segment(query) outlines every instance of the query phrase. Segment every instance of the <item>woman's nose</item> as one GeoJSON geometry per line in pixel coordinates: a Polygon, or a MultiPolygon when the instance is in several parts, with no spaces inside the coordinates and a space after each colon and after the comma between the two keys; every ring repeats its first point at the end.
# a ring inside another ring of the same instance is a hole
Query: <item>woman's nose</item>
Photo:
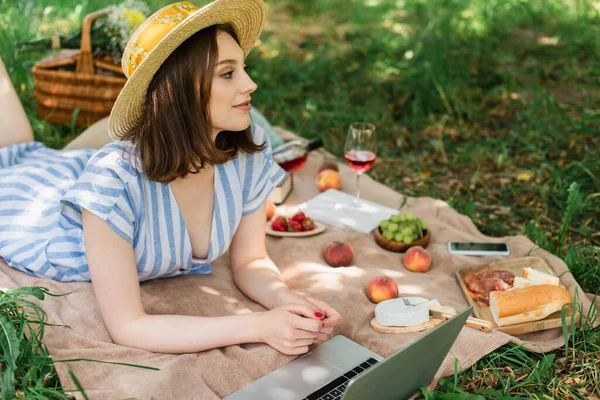
{"type": "Polygon", "coordinates": [[[243,86],[242,93],[250,93],[254,92],[257,88],[257,84],[246,74],[246,76],[247,80],[245,81],[243,86]]]}

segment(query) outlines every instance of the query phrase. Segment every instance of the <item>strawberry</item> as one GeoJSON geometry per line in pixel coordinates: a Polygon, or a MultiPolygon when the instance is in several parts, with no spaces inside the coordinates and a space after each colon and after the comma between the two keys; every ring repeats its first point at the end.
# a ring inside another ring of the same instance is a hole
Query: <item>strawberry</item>
{"type": "Polygon", "coordinates": [[[288,223],[287,231],[290,232],[297,232],[302,231],[302,226],[299,222],[294,220],[290,220],[288,223]]]}
{"type": "Polygon", "coordinates": [[[271,228],[275,231],[280,231],[284,232],[287,230],[288,226],[288,222],[286,217],[278,216],[272,220],[271,228]]]}
{"type": "Polygon", "coordinates": [[[305,214],[302,212],[297,212],[293,217],[292,215],[291,220],[296,221],[300,223],[306,218],[307,218],[305,214]]]}
{"type": "Polygon", "coordinates": [[[315,229],[315,225],[313,220],[311,218],[307,217],[302,222],[302,226],[304,231],[308,231],[313,230],[315,229]]]}

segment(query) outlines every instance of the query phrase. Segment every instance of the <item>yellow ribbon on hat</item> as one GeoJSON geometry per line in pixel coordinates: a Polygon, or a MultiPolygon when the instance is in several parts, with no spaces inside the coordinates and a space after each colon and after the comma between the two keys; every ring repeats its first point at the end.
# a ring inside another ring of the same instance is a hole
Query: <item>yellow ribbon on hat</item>
{"type": "Polygon", "coordinates": [[[169,5],[154,15],[146,25],[133,40],[130,51],[126,54],[126,62],[127,68],[126,72],[127,78],[131,76],[135,70],[162,39],[178,25],[198,9],[191,3],[186,1],[169,5]]]}

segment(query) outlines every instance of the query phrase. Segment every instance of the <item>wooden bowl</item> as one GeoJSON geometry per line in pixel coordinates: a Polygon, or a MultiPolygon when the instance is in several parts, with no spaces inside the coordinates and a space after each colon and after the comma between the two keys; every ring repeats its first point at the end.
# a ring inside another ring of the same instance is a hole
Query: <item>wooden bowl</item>
{"type": "Polygon", "coordinates": [[[420,239],[416,240],[409,244],[406,244],[386,239],[382,234],[379,227],[375,231],[375,240],[378,245],[383,248],[389,251],[398,252],[404,252],[411,247],[418,246],[426,247],[430,241],[431,234],[429,229],[425,231],[425,235],[420,239]]]}

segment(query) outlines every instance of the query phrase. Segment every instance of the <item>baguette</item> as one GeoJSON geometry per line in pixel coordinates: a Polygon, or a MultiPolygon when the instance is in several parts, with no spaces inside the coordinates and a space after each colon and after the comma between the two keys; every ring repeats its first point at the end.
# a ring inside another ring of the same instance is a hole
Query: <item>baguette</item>
{"type": "Polygon", "coordinates": [[[528,287],[506,291],[492,291],[490,294],[490,309],[493,319],[497,326],[503,326],[540,320],[557,311],[561,310],[562,306],[572,302],[572,296],[566,289],[560,286],[546,285],[535,285],[528,287]]]}
{"type": "Polygon", "coordinates": [[[550,285],[559,286],[560,282],[559,278],[556,276],[537,270],[528,267],[524,267],[522,271],[522,277],[531,281],[536,284],[546,284],[550,285]]]}

